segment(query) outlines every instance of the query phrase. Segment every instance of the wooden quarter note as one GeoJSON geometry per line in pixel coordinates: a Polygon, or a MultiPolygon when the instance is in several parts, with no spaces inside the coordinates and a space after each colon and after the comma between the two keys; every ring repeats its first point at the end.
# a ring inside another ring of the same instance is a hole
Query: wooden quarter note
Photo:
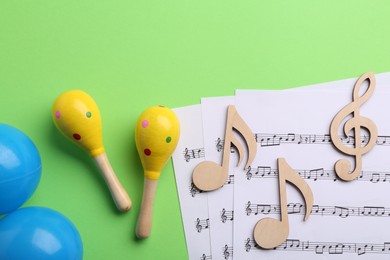
{"type": "Polygon", "coordinates": [[[256,243],[261,247],[265,249],[271,249],[276,247],[283,243],[287,239],[289,231],[289,227],[287,206],[286,183],[287,181],[294,185],[302,194],[306,205],[306,210],[304,220],[307,220],[311,212],[313,204],[313,194],[308,184],[289,166],[284,158],[278,158],[279,184],[280,206],[281,217],[280,220],[269,218],[261,219],[256,225],[254,229],[254,238],[256,243]]]}
{"type": "Polygon", "coordinates": [[[219,188],[223,186],[228,177],[230,153],[230,148],[231,144],[237,148],[239,156],[239,160],[238,165],[242,162],[244,149],[243,146],[233,134],[233,130],[235,130],[242,135],[248,148],[248,158],[244,169],[247,169],[255,157],[257,148],[256,145],[256,141],[253,134],[250,129],[238,113],[234,105],[229,105],[228,108],[226,124],[225,137],[222,162],[221,166],[211,161],[205,161],[197,165],[193,172],[193,184],[199,189],[205,191],[211,191],[219,188]]]}

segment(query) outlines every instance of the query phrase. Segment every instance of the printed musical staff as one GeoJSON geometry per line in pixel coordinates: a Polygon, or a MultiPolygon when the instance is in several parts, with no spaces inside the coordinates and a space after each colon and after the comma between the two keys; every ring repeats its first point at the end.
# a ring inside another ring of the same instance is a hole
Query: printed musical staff
{"type": "MultiPolygon", "coordinates": [[[[353,217],[390,217],[390,208],[381,206],[364,206],[360,207],[350,206],[327,206],[313,205],[311,212],[311,215],[330,216],[337,216],[342,218],[353,217]]],[[[247,216],[250,216],[251,214],[256,215],[280,214],[280,206],[276,204],[253,204],[249,201],[245,206],[245,211],[247,216]]],[[[304,205],[300,203],[287,203],[287,210],[288,214],[293,214],[304,215],[306,210],[304,205]]]]}
{"type": "MultiPolygon", "coordinates": [[[[359,255],[368,254],[390,254],[390,242],[385,242],[381,244],[373,243],[351,243],[329,242],[317,242],[303,241],[296,239],[288,239],[279,246],[274,248],[274,250],[285,251],[294,251],[313,252],[316,254],[322,254],[327,253],[331,255],[340,254],[355,254],[359,255]]],[[[247,238],[244,243],[245,249],[248,254],[254,247],[260,250],[253,239],[247,238]]]]}
{"type": "MultiPolygon", "coordinates": [[[[330,135],[326,134],[322,135],[308,134],[296,134],[292,133],[284,134],[272,134],[260,133],[256,133],[255,136],[256,142],[260,144],[260,146],[264,147],[271,146],[277,146],[285,143],[302,144],[327,144],[331,143],[330,135]]],[[[345,140],[348,141],[350,140],[345,140]]]]}
{"type": "MultiPolygon", "coordinates": [[[[256,140],[262,147],[273,146],[277,146],[283,144],[333,144],[329,134],[315,135],[317,134],[295,134],[291,133],[285,134],[276,134],[258,133],[254,135],[256,140]]],[[[378,137],[376,141],[376,145],[390,146],[390,136],[383,135],[378,137]]],[[[355,144],[355,136],[339,136],[341,143],[345,145],[351,145],[351,146],[355,144]]],[[[364,145],[368,142],[369,138],[367,135],[361,135],[360,137],[361,145],[364,145]]]]}
{"type": "MultiPolygon", "coordinates": [[[[256,142],[260,144],[261,147],[278,146],[284,144],[332,144],[332,142],[329,134],[315,135],[317,134],[293,134],[295,133],[281,134],[256,133],[255,136],[256,142]]],[[[390,136],[386,135],[378,135],[376,141],[376,145],[386,146],[390,146],[390,136]]],[[[342,144],[351,146],[355,144],[355,136],[339,136],[340,140],[342,144]]],[[[223,148],[223,139],[219,138],[216,141],[216,148],[219,153],[223,148]]],[[[368,142],[369,138],[367,135],[361,135],[360,139],[361,141],[361,145],[364,145],[368,142]]]]}
{"type": "Polygon", "coordinates": [[[206,219],[202,220],[198,218],[197,218],[195,222],[195,227],[198,233],[201,233],[202,230],[207,229],[208,229],[210,224],[209,223],[209,219],[206,219]]]}
{"type": "Polygon", "coordinates": [[[226,221],[233,221],[234,219],[234,212],[233,210],[229,211],[226,211],[224,207],[221,212],[221,221],[222,223],[226,223],[226,221]]]}
{"type": "Polygon", "coordinates": [[[222,250],[222,252],[224,259],[227,259],[232,258],[233,260],[233,247],[229,247],[228,245],[225,245],[222,250]]]}
{"type": "Polygon", "coordinates": [[[191,149],[185,148],[185,150],[183,152],[183,156],[185,161],[188,162],[193,159],[200,158],[204,158],[205,156],[204,148],[191,149]]]}
{"type": "MultiPolygon", "coordinates": [[[[334,170],[328,170],[321,168],[317,168],[313,169],[294,169],[302,178],[315,181],[320,180],[336,181],[340,179],[338,179],[334,170]]],[[[361,171],[359,175],[355,180],[358,181],[365,181],[373,183],[383,183],[390,182],[390,172],[378,171],[361,171]]],[[[255,168],[249,167],[247,171],[246,176],[247,180],[251,180],[253,178],[277,178],[278,174],[277,169],[273,169],[269,166],[259,166],[255,168]]]]}

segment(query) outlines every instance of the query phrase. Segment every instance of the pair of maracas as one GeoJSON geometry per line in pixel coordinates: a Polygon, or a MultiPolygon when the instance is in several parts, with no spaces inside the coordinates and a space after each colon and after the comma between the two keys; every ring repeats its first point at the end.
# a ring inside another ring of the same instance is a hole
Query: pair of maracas
{"type": "MultiPolygon", "coordinates": [[[[96,162],[108,186],[115,204],[120,211],[128,211],[131,207],[132,203],[127,193],[116,176],[108,160],[102,141],[102,126],[100,114],[98,107],[92,97],[80,90],[73,90],[64,93],[57,98],[52,108],[52,118],[57,128],[67,137],[87,151],[96,162]]],[[[154,201],[154,196],[158,180],[161,172],[177,145],[180,132],[180,127],[178,119],[173,111],[163,106],[156,106],[146,109],[140,116],[136,124],[135,138],[137,148],[144,170],[144,189],[142,203],[136,231],[137,238],[145,238],[150,235],[152,222],[152,212],[154,201]]]]}

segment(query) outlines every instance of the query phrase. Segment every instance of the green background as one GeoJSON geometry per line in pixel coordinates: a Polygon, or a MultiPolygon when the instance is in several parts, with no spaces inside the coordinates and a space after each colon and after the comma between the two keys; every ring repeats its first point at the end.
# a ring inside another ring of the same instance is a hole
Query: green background
{"type": "Polygon", "coordinates": [[[153,104],[177,107],[199,103],[201,97],[232,95],[235,89],[281,89],[359,76],[368,70],[377,73],[390,71],[390,1],[351,1],[329,0],[325,1],[197,0],[136,1],[126,0],[19,0],[0,0],[0,121],[21,129],[35,142],[41,154],[43,166],[42,178],[38,189],[25,205],[46,206],[59,211],[72,220],[82,236],[84,247],[84,259],[187,259],[187,253],[172,165],[169,163],[162,173],[156,193],[152,234],[147,240],[139,241],[134,235],[143,189],[143,173],[135,146],[134,135],[135,122],[142,111],[153,104]],[[114,170],[133,201],[133,208],[126,214],[118,213],[97,168],[83,151],[61,136],[52,123],[50,111],[53,102],[58,95],[70,89],[83,89],[95,99],[102,114],[104,144],[114,170]]]}

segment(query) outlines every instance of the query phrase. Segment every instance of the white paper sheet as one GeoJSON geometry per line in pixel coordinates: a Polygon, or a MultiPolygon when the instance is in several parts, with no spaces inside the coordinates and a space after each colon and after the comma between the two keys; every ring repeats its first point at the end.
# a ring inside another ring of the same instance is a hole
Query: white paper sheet
{"type": "Polygon", "coordinates": [[[177,188],[179,196],[183,224],[184,228],[189,259],[203,260],[212,259],[210,246],[209,221],[208,210],[207,193],[200,193],[192,184],[192,172],[196,165],[204,160],[203,136],[201,106],[199,105],[173,109],[179,119],[181,128],[180,139],[176,149],[172,156],[175,174],[177,188]]]}
{"type": "MultiPolygon", "coordinates": [[[[234,182],[233,167],[237,162],[233,153],[230,161],[231,171],[229,177],[223,188],[214,191],[208,192],[209,215],[211,228],[210,230],[211,248],[213,260],[224,259],[233,259],[233,186],[234,182]]],[[[219,97],[215,98],[203,98],[201,102],[202,104],[202,112],[204,139],[205,155],[205,160],[215,162],[221,165],[223,150],[223,140],[225,132],[226,118],[226,107],[231,104],[234,105],[234,97],[219,97]]]]}
{"type": "Polygon", "coordinates": [[[234,190],[234,258],[239,259],[325,259],[329,258],[346,259],[388,259],[390,235],[386,228],[390,227],[390,217],[387,210],[390,210],[390,184],[389,179],[390,165],[387,158],[390,154],[388,139],[390,135],[390,113],[389,92],[385,90],[390,86],[390,74],[377,75],[377,89],[373,96],[360,108],[360,114],[376,122],[380,142],[372,151],[363,156],[363,177],[356,181],[343,182],[332,176],[333,165],[338,159],[345,158],[353,163],[353,157],[344,155],[337,151],[329,141],[328,133],[332,119],[344,106],[351,102],[352,89],[356,79],[329,83],[329,89],[325,91],[267,92],[256,96],[254,91],[236,91],[236,106],[239,113],[257,136],[259,147],[256,158],[249,171],[236,170],[234,190]],[[297,190],[287,184],[287,196],[289,215],[290,233],[287,242],[275,250],[265,250],[256,248],[253,239],[253,229],[258,220],[266,216],[278,219],[279,190],[275,174],[276,160],[279,156],[285,158],[292,168],[299,169],[314,193],[314,204],[313,213],[307,222],[303,222],[302,208],[299,206],[305,204],[297,190]]]}

